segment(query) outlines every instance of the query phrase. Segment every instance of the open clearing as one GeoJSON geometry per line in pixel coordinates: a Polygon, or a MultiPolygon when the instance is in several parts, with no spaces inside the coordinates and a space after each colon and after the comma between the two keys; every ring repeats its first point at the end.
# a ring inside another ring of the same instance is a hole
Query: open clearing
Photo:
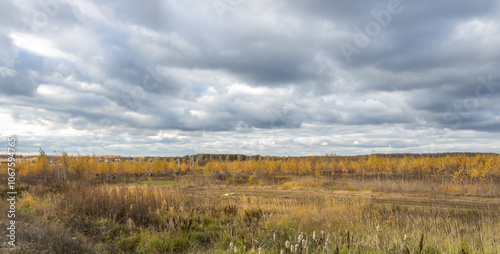
{"type": "Polygon", "coordinates": [[[500,197],[493,197],[473,195],[452,195],[438,191],[430,192],[377,191],[369,190],[339,190],[328,186],[324,187],[295,187],[291,188],[283,185],[260,185],[238,184],[208,184],[178,183],[173,180],[147,180],[132,184],[134,185],[158,186],[169,187],[178,190],[187,195],[216,197],[214,196],[253,197],[265,197],[292,199],[314,198],[329,199],[370,201],[375,203],[413,206],[450,208],[461,209],[474,209],[496,211],[500,211],[500,197]]]}
{"type": "Polygon", "coordinates": [[[183,193],[188,195],[203,196],[229,196],[286,198],[291,199],[300,199],[305,198],[312,199],[317,198],[326,199],[357,200],[370,201],[383,204],[396,205],[421,206],[430,208],[434,207],[464,209],[475,209],[496,211],[500,211],[500,198],[491,197],[469,196],[454,196],[444,195],[440,193],[433,194],[427,193],[408,193],[386,192],[378,192],[359,190],[360,191],[334,190],[322,188],[294,188],[286,189],[277,185],[264,186],[254,185],[229,185],[215,184],[198,186],[194,185],[184,186],[178,186],[172,181],[156,181],[148,183],[148,185],[167,186],[179,189],[183,193]]]}

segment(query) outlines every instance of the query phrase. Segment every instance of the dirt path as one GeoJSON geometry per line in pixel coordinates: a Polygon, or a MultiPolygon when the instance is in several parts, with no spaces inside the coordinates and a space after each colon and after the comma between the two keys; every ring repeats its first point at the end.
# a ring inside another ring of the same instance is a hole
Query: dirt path
{"type": "Polygon", "coordinates": [[[245,186],[223,185],[209,185],[207,186],[194,186],[182,187],[183,192],[191,195],[204,196],[235,196],[285,198],[323,198],[340,199],[363,200],[386,204],[422,206],[444,207],[462,209],[476,209],[498,211],[500,212],[500,198],[473,197],[463,196],[446,196],[438,194],[433,195],[428,193],[407,193],[358,191],[331,190],[318,188],[309,188],[283,189],[278,186],[245,186]]]}

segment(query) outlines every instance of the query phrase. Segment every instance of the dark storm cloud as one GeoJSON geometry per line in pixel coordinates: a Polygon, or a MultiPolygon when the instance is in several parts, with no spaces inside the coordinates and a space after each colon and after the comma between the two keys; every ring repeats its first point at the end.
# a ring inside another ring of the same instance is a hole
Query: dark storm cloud
{"type": "MultiPolygon", "coordinates": [[[[133,139],[157,153],[168,144],[177,144],[168,151],[201,152],[241,151],[247,153],[298,154],[302,151],[330,151],[344,148],[348,153],[379,148],[386,152],[392,149],[423,149],[424,145],[437,143],[454,144],[448,138],[464,135],[462,142],[466,147],[468,140],[484,141],[485,133],[497,134],[499,129],[500,57],[499,5],[497,1],[439,1],[431,3],[407,0],[367,1],[218,1],[149,1],[145,3],[134,1],[84,1],[46,0],[2,3],[0,10],[0,103],[5,107],[0,114],[10,117],[25,134],[37,130],[42,137],[31,142],[39,144],[61,128],[83,140],[71,144],[124,152],[135,148],[133,139]],[[96,141],[93,136],[105,136],[96,141]],[[150,147],[160,141],[157,148],[150,147]]],[[[450,149],[443,145],[435,149],[450,149]]]]}

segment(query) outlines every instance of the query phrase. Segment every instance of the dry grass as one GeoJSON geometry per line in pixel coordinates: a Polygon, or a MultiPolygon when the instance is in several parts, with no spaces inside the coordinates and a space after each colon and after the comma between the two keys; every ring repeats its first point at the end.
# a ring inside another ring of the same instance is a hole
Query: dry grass
{"type": "MultiPolygon", "coordinates": [[[[200,164],[188,160],[166,159],[158,158],[154,160],[104,162],[95,157],[70,157],[64,154],[51,163],[41,154],[36,164],[22,163],[18,165],[20,180],[18,205],[20,253],[231,253],[235,252],[294,253],[500,253],[500,197],[499,172],[500,155],[392,156],[375,156],[344,157],[334,156],[294,158],[211,158],[200,159],[200,164]]],[[[0,206],[0,212],[6,214],[5,207],[0,206]]]]}
{"type": "MultiPolygon", "coordinates": [[[[368,181],[362,184],[356,180],[333,182],[318,181],[313,178],[292,179],[293,183],[269,186],[237,185],[210,185],[205,179],[186,179],[159,186],[143,185],[113,185],[107,184],[90,186],[72,185],[56,190],[52,187],[36,186],[24,192],[19,204],[20,212],[24,218],[41,223],[47,231],[33,230],[21,236],[30,248],[51,251],[62,249],[61,245],[46,243],[53,247],[42,248],[40,240],[35,235],[53,236],[62,243],[76,244],[75,250],[85,250],[101,253],[182,253],[229,252],[229,244],[244,253],[261,248],[264,253],[290,253],[293,249],[285,246],[287,241],[304,253],[338,252],[347,253],[412,253],[448,253],[458,253],[463,250],[467,253],[500,253],[500,237],[500,210],[484,210],[464,207],[458,208],[423,205],[417,202],[401,205],[391,202],[380,202],[365,197],[370,191],[363,190],[389,185],[368,181]],[[69,233],[77,236],[78,242],[71,242],[72,238],[63,237],[69,233]],[[353,186],[362,190],[343,191],[353,186]],[[94,249],[86,249],[89,243],[94,245],[94,249]]],[[[393,195],[390,191],[399,191],[396,181],[394,186],[379,190],[381,195],[393,195]]],[[[422,191],[415,182],[403,191],[422,191]]],[[[442,194],[455,193],[456,189],[442,194]]]]}
{"type": "Polygon", "coordinates": [[[426,181],[418,180],[410,180],[406,181],[398,180],[371,180],[347,179],[335,181],[333,184],[323,183],[323,185],[331,189],[342,189],[354,191],[361,191],[359,190],[376,192],[399,193],[425,193],[449,196],[460,196],[483,197],[500,198],[500,185],[492,183],[462,183],[440,182],[430,180],[426,181]]]}
{"type": "Polygon", "coordinates": [[[87,242],[85,237],[79,234],[70,232],[67,229],[54,225],[54,223],[30,222],[24,222],[18,223],[18,229],[17,236],[22,239],[18,244],[19,248],[10,253],[36,254],[47,253],[65,253],[72,254],[97,253],[93,246],[87,242]]]}
{"type": "Polygon", "coordinates": [[[300,178],[296,176],[293,180],[285,182],[281,186],[282,189],[306,188],[318,188],[322,187],[327,186],[328,182],[326,179],[317,179],[310,177],[304,177],[300,178]]]}

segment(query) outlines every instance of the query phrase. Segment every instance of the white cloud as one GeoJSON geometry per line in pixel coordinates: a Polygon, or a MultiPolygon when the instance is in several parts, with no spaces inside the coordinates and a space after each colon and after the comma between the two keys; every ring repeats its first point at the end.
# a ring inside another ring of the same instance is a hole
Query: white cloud
{"type": "Polygon", "coordinates": [[[20,2],[4,7],[14,21],[0,24],[2,54],[6,60],[0,63],[0,103],[7,106],[0,111],[5,127],[1,133],[17,132],[25,142],[26,152],[36,152],[39,146],[54,150],[65,148],[75,153],[181,155],[188,153],[212,152],[291,155],[336,153],[355,154],[378,152],[439,152],[460,150],[498,151],[493,137],[498,131],[499,118],[497,84],[491,83],[489,96],[465,117],[463,101],[474,96],[478,77],[492,75],[497,81],[500,56],[497,49],[500,39],[499,35],[498,5],[491,1],[481,4],[465,2],[455,3],[452,9],[446,1],[430,6],[416,1],[405,3],[403,15],[395,16],[387,27],[347,63],[338,44],[352,41],[356,35],[352,28],[372,19],[369,11],[381,7],[375,2],[283,2],[262,0],[241,3],[220,17],[211,2],[183,1],[153,1],[145,3],[126,2],[69,1],[61,4],[58,12],[49,18],[47,25],[28,34],[20,25],[23,17],[32,18],[34,13],[43,11],[38,4],[20,2]],[[451,118],[461,123],[453,129],[443,117],[450,110],[451,118]]]}
{"type": "Polygon", "coordinates": [[[41,56],[53,58],[63,58],[69,60],[75,60],[76,58],[75,56],[69,53],[60,50],[54,45],[53,41],[35,35],[29,34],[12,33],[10,36],[17,47],[30,51],[37,54],[41,56]]]}

